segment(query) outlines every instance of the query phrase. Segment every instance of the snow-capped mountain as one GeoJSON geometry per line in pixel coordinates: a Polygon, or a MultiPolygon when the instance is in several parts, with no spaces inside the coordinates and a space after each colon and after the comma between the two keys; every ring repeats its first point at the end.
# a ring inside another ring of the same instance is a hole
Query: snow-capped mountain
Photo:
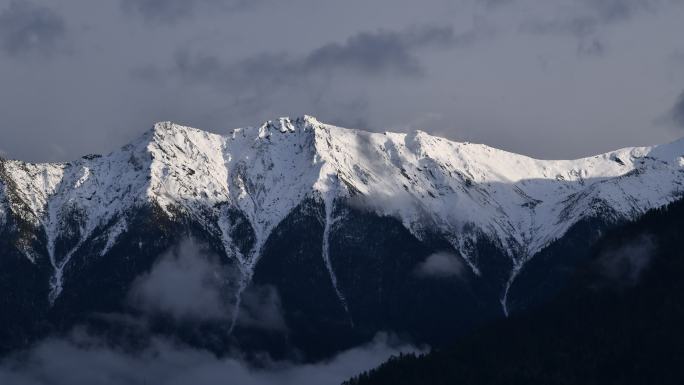
{"type": "Polygon", "coordinates": [[[436,239],[465,262],[474,277],[484,278],[482,244],[489,243],[508,260],[502,263],[506,278],[497,295],[506,314],[508,289],[526,263],[581,221],[598,217],[607,224],[633,219],[645,212],[680,199],[684,191],[684,140],[658,146],[627,148],[578,160],[539,160],[478,144],[454,142],[419,131],[412,133],[374,133],[331,126],[306,115],[297,119],[281,118],[256,127],[237,129],[224,136],[167,122],[159,123],[132,143],[106,156],[90,155],[69,163],[35,164],[12,160],[0,160],[0,228],[17,233],[14,245],[33,265],[49,261],[49,303],[56,303],[71,278],[69,271],[73,256],[82,252],[86,259],[106,256],[122,236],[137,231],[129,222],[138,210],[151,206],[169,221],[190,221],[222,245],[222,252],[240,270],[236,302],[252,281],[264,249],[275,230],[305,202],[315,202],[323,208],[319,216],[322,229],[319,257],[327,271],[329,283],[346,313],[353,313],[330,252],[332,235],[344,225],[345,207],[398,221],[417,241],[430,242],[436,239]],[[249,241],[235,238],[248,233],[249,241]]]}
{"type": "MultiPolygon", "coordinates": [[[[126,228],[124,213],[137,205],[154,202],[172,217],[178,210],[191,215],[212,231],[220,231],[228,254],[236,258],[247,274],[253,267],[260,247],[277,224],[308,195],[320,196],[328,207],[336,199],[362,195],[373,210],[400,218],[403,224],[416,235],[435,229],[447,238],[477,274],[478,269],[472,247],[479,237],[490,237],[519,266],[583,217],[599,214],[617,219],[630,218],[679,198],[684,190],[684,140],[662,146],[628,148],[584,159],[565,161],[538,160],[477,144],[453,142],[418,131],[412,134],[371,133],[325,125],[310,117],[270,121],[257,128],[236,129],[231,135],[221,136],[167,122],[158,124],[137,141],[104,157],[90,155],[74,162],[59,164],[32,164],[19,161],[2,161],[4,218],[8,211],[45,230],[48,240],[47,251],[58,276],[71,255],[97,228],[110,227],[103,255],[126,228]],[[235,250],[226,229],[230,224],[218,208],[222,203],[238,208],[248,219],[258,238],[250,256],[235,250]],[[63,218],[73,212],[79,213],[78,242],[69,250],[55,251],[55,241],[72,230],[63,218]]],[[[34,260],[40,253],[23,244],[27,258],[34,260]]],[[[59,293],[60,278],[56,280],[54,296],[59,293]]]]}

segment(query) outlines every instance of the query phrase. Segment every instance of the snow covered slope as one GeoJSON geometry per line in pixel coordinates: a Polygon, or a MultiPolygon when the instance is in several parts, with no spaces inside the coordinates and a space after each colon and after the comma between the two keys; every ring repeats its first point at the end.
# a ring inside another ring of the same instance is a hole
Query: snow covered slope
{"type": "MultiPolygon", "coordinates": [[[[612,221],[634,218],[646,211],[680,198],[684,190],[684,140],[653,147],[628,148],[578,160],[539,160],[477,144],[454,142],[418,131],[410,134],[367,132],[328,125],[308,116],[293,119],[283,118],[252,128],[237,129],[228,135],[219,135],[167,122],[157,124],[136,141],[106,156],[87,156],[74,162],[58,164],[36,164],[0,159],[0,227],[12,216],[45,233],[45,248],[35,247],[38,234],[26,234],[18,246],[32,262],[45,255],[54,269],[50,297],[54,301],[62,291],[64,269],[73,254],[95,234],[103,238],[102,256],[127,229],[126,215],[138,207],[154,204],[171,218],[189,217],[223,242],[226,254],[234,258],[243,275],[243,289],[251,278],[261,250],[271,231],[307,197],[319,200],[326,205],[326,228],[323,255],[334,286],[337,282],[326,252],[333,205],[346,201],[364,205],[378,214],[396,216],[417,238],[435,234],[447,240],[478,275],[477,242],[485,238],[499,247],[513,262],[509,285],[523,265],[546,245],[562,236],[572,225],[585,218],[596,216],[612,221]],[[238,210],[249,222],[256,236],[251,251],[240,250],[230,235],[232,227],[230,210],[238,210]]],[[[506,293],[501,293],[504,310],[506,293]]],[[[345,296],[336,288],[341,301],[345,296]]]]}

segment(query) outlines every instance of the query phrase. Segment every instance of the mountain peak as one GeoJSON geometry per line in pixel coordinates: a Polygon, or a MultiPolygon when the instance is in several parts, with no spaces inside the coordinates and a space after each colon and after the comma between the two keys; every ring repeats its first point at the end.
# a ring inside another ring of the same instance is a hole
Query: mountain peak
{"type": "Polygon", "coordinates": [[[174,139],[179,140],[184,137],[199,135],[219,135],[217,134],[211,134],[210,132],[200,129],[182,125],[171,121],[162,121],[154,124],[153,128],[149,131],[155,141],[174,139]]]}
{"type": "MultiPolygon", "coordinates": [[[[126,214],[136,207],[153,203],[172,217],[180,213],[201,224],[207,231],[228,234],[225,207],[240,211],[255,232],[258,244],[265,242],[274,228],[306,198],[322,198],[327,209],[353,196],[379,214],[397,217],[416,236],[433,232],[444,237],[477,273],[477,239],[487,238],[512,258],[517,269],[546,245],[563,235],[575,222],[608,212],[617,219],[630,219],[651,208],[662,206],[684,195],[684,152],[679,141],[664,146],[629,148],[578,160],[539,160],[481,145],[454,142],[417,131],[411,134],[366,132],[327,125],[307,115],[295,118],[283,117],[265,122],[260,126],[233,130],[232,134],[220,135],[170,122],[159,122],[140,139],[108,155],[65,164],[31,164],[20,162],[2,162],[0,185],[15,186],[0,195],[0,206],[47,230],[51,262],[59,273],[73,251],[61,252],[53,247],[61,236],[72,231],[61,218],[75,210],[83,221],[76,249],[97,229],[107,229],[105,253],[127,227],[126,214]]],[[[246,272],[250,270],[259,256],[236,255],[246,272]]]]}
{"type": "Polygon", "coordinates": [[[322,124],[314,117],[307,115],[294,118],[286,117],[282,117],[264,122],[259,128],[258,134],[259,138],[271,137],[270,136],[272,132],[289,133],[301,132],[311,130],[316,130],[314,129],[322,124]]]}

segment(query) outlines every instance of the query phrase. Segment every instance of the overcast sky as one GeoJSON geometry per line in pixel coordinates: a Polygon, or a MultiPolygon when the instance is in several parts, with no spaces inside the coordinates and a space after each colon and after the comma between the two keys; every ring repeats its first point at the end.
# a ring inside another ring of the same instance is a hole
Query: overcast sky
{"type": "Polygon", "coordinates": [[[130,141],[157,121],[170,120],[215,132],[226,132],[235,127],[254,125],[279,116],[313,115],[328,123],[377,131],[405,131],[420,129],[455,140],[478,142],[541,158],[570,158],[606,151],[619,147],[662,143],[684,135],[684,0],[340,0],[62,0],[58,2],[15,0],[0,0],[0,155],[34,161],[69,160],[88,153],[106,153],[130,141]]]}

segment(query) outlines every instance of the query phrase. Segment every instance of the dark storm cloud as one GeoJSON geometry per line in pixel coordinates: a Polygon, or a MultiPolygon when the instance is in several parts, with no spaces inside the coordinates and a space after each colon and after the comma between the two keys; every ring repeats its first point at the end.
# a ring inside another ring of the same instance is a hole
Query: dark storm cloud
{"type": "Polygon", "coordinates": [[[121,7],[127,14],[141,17],[148,22],[157,23],[173,23],[190,18],[196,14],[198,10],[205,9],[239,10],[249,7],[260,0],[121,0],[121,7]]]}
{"type": "Polygon", "coordinates": [[[65,22],[61,16],[51,9],[29,1],[19,0],[12,0],[7,7],[0,12],[0,48],[9,55],[37,54],[46,55],[59,51],[60,45],[65,38],[67,29],[65,22]]]}
{"type": "Polygon", "coordinates": [[[352,376],[376,366],[394,354],[418,350],[385,334],[380,334],[370,343],[340,353],[327,361],[308,364],[302,364],[286,361],[273,362],[267,361],[257,368],[236,357],[219,358],[207,351],[179,345],[164,339],[154,339],[148,347],[141,351],[133,352],[111,346],[99,339],[82,333],[74,333],[70,338],[45,340],[28,351],[8,358],[0,363],[0,383],[16,385],[136,385],[149,384],[194,385],[227,383],[245,385],[337,385],[352,376]]]}

